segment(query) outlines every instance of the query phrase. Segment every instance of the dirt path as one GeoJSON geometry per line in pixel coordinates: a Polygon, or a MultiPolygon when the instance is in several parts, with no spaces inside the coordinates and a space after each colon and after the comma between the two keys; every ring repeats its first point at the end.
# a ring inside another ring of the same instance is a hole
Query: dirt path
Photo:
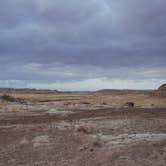
{"type": "Polygon", "coordinates": [[[88,118],[102,117],[106,116],[111,116],[113,118],[117,118],[123,116],[124,118],[127,117],[137,116],[150,117],[157,117],[159,116],[163,118],[166,118],[166,109],[161,108],[156,109],[142,108],[126,109],[122,108],[124,109],[105,109],[93,110],[89,110],[75,111],[74,113],[65,115],[61,115],[44,113],[35,115],[32,114],[23,116],[23,115],[16,114],[14,115],[5,115],[1,116],[0,121],[0,125],[19,124],[31,124],[42,123],[55,122],[65,120],[76,120],[88,118]]]}

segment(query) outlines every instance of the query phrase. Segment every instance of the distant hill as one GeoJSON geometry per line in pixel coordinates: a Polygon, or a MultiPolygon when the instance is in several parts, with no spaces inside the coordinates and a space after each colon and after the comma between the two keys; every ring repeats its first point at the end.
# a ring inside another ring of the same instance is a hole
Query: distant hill
{"type": "Polygon", "coordinates": [[[26,88],[22,89],[8,88],[0,88],[0,93],[40,93],[38,94],[43,93],[61,93],[59,91],[55,90],[40,89],[30,89],[26,88]]]}
{"type": "Polygon", "coordinates": [[[95,92],[96,93],[105,94],[109,94],[107,95],[112,94],[122,95],[125,94],[149,94],[154,90],[132,90],[126,89],[122,90],[114,89],[102,89],[95,92]]]}

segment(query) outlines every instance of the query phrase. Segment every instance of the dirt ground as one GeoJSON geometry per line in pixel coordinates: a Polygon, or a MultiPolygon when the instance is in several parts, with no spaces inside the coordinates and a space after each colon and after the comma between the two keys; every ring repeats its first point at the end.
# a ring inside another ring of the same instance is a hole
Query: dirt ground
{"type": "Polygon", "coordinates": [[[14,96],[20,97],[24,97],[28,102],[24,104],[5,102],[0,102],[0,166],[166,166],[166,98],[157,98],[144,95],[120,95],[120,96],[88,94],[61,94],[57,95],[35,94],[14,94],[14,96]],[[135,103],[135,108],[124,108],[123,103],[131,101],[135,103]]]}

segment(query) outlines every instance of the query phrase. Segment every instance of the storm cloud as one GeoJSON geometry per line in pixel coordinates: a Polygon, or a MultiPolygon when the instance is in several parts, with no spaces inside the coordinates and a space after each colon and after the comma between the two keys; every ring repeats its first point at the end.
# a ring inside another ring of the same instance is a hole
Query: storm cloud
{"type": "Polygon", "coordinates": [[[136,89],[155,88],[161,83],[166,82],[166,20],[166,0],[160,0],[90,0],[86,1],[78,0],[28,0],[30,1],[18,0],[13,1],[8,0],[1,2],[0,11],[0,86],[5,87],[18,87],[45,88],[65,90],[93,90],[101,88],[131,88],[136,89]]]}

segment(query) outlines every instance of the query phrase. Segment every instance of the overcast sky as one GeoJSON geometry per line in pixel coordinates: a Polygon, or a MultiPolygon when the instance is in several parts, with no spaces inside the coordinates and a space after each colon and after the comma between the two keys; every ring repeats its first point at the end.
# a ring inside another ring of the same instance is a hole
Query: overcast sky
{"type": "Polygon", "coordinates": [[[166,0],[3,0],[0,5],[0,87],[33,88],[39,88],[65,90],[92,90],[109,88],[124,89],[147,89],[156,88],[161,84],[166,82],[166,0]]]}

